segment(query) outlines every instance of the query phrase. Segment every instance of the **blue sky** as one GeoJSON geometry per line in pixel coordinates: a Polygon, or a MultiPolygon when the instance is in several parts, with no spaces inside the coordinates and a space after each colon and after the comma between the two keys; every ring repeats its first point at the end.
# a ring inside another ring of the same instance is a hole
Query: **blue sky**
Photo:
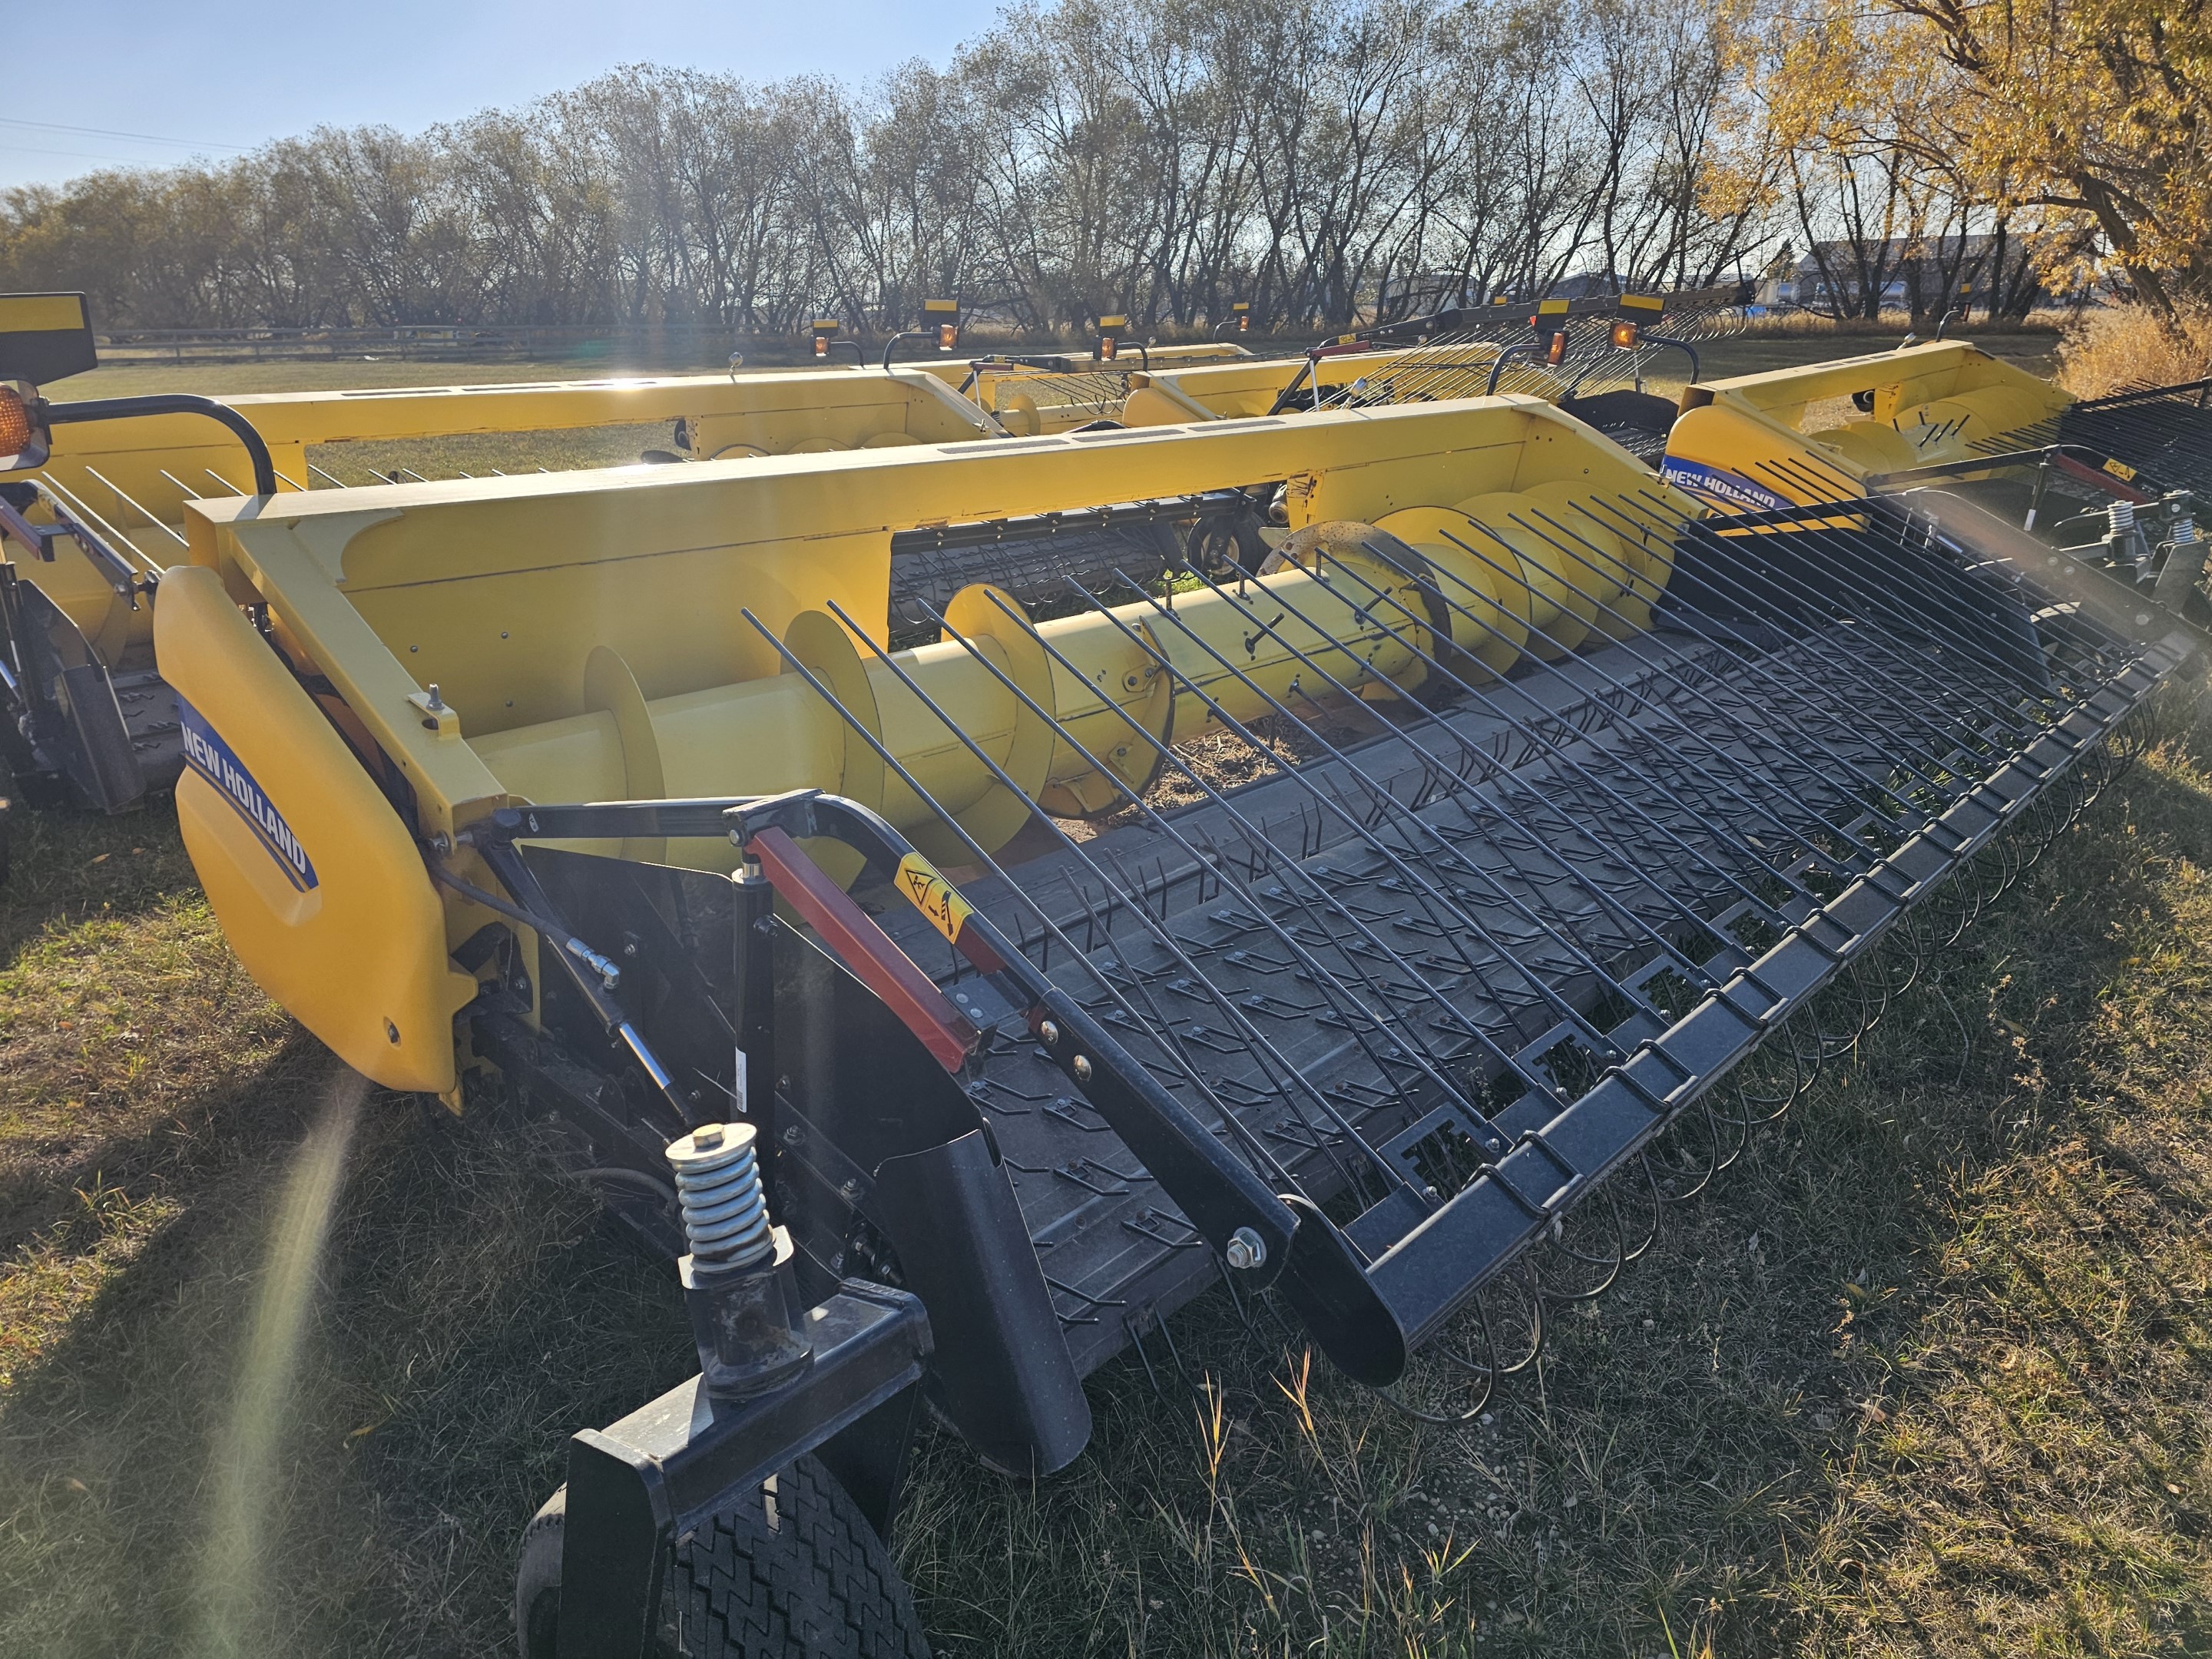
{"type": "Polygon", "coordinates": [[[14,71],[0,100],[0,185],[62,179],[109,165],[175,163],[197,155],[218,159],[321,125],[387,124],[407,131],[569,87],[621,63],[647,61],[732,72],[757,81],[810,72],[860,81],[913,56],[943,63],[958,41],[982,32],[997,9],[991,0],[935,0],[927,6],[878,0],[790,0],[776,4],[690,0],[380,0],[377,4],[249,1],[195,6],[164,0],[10,0],[6,31],[14,71]]]}

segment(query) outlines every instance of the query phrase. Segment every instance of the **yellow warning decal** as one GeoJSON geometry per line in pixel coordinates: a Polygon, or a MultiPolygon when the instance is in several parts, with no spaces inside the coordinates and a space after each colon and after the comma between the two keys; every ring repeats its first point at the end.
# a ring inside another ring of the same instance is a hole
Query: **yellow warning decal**
{"type": "Polygon", "coordinates": [[[1620,303],[1622,308],[1631,308],[1658,313],[1663,310],[1663,299],[1660,296],[1626,293],[1620,298],[1620,303]]]}
{"type": "Polygon", "coordinates": [[[918,853],[908,853],[901,859],[896,875],[896,887],[948,941],[957,945],[961,929],[975,908],[918,853]]]}
{"type": "Polygon", "coordinates": [[[2103,471],[2125,482],[2134,480],[2137,470],[2116,459],[2108,459],[2103,465],[2103,471]]]}

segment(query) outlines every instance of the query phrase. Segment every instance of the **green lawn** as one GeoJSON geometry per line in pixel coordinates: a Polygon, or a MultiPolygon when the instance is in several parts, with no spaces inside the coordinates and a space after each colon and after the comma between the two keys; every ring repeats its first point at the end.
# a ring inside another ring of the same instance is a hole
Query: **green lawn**
{"type": "MultiPolygon", "coordinates": [[[[1124,1362],[1094,1378],[1095,1443],[1066,1475],[1030,1486],[981,1474],[949,1436],[927,1433],[898,1548],[939,1651],[956,1655],[1837,1655],[2149,1654],[2212,1651],[2212,696],[2201,679],[2175,689],[2148,755],[1698,1201],[1670,1212],[1658,1245],[1600,1303],[1559,1315],[1543,1364],[1464,1432],[1418,1429],[1318,1363],[1267,1312],[1249,1334],[1217,1296],[1171,1325],[1190,1382],[1124,1362]]],[[[15,875],[0,892],[0,1654],[482,1655],[503,1649],[514,1535],[558,1475],[566,1434],[614,1418],[690,1369],[689,1337],[671,1273],[634,1251],[528,1136],[418,1100],[361,1091],[243,976],[211,921],[164,804],[117,820],[19,811],[15,875]],[[302,1143],[329,1154],[351,1125],[319,1274],[303,1275],[302,1143]],[[270,1352],[282,1312],[298,1316],[297,1352],[270,1352]]]]}

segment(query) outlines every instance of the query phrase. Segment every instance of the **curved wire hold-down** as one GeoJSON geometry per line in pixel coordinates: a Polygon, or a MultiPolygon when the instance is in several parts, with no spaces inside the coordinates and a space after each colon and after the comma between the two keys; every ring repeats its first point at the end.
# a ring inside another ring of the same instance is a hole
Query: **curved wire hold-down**
{"type": "MultiPolygon", "coordinates": [[[[1595,1295],[1648,1246],[1656,1204],[1698,1192],[1898,994],[1884,941],[1908,957],[1905,982],[1956,922],[1929,904],[1947,891],[1975,910],[2027,865],[2002,838],[2045,846],[2102,775],[2097,754],[2187,647],[2132,635],[1956,546],[1892,502],[1691,522],[1659,493],[1526,492],[1427,512],[1403,538],[1372,525],[1312,526],[1257,577],[1188,569],[1177,591],[1116,607],[1076,591],[1067,617],[1033,624],[1008,593],[976,587],[927,612],[941,639],[898,653],[843,610],[763,634],[787,672],[644,705],[644,724],[676,796],[836,787],[943,864],[1011,954],[1103,1036],[1095,1064],[1153,1109],[1115,1124],[1036,1033],[1031,1006],[951,947],[939,918],[890,902],[875,921],[975,1030],[945,1063],[991,1120],[1074,1361],[1088,1370],[1210,1281],[1232,1240],[1236,1205],[1296,1220],[1269,1270],[1334,1363],[1425,1414],[1450,1416],[1534,1353],[1545,1299],[1595,1295]],[[1244,1198],[1192,1212],[1183,1162],[1234,1162],[1244,1198]],[[1858,1010],[1844,1031],[1804,1027],[1815,996],[1833,986],[1858,1010]],[[1523,1317],[1454,1317],[1511,1280],[1523,1317]],[[1624,1203],[1606,1182],[1632,1163],[1648,1199],[1624,1203]],[[1715,1092],[1763,1042],[1780,1061],[1715,1092]],[[1435,1368],[1467,1391],[1450,1402],[1423,1381],[1435,1368]]],[[[519,795],[632,775],[636,710],[479,738],[477,750],[519,795]]]]}
{"type": "MultiPolygon", "coordinates": [[[[1977,564],[1891,508],[1683,524],[1656,495],[1565,502],[1437,532],[1443,561],[1370,526],[1309,537],[1271,576],[1230,582],[1193,571],[1191,592],[1032,628],[1003,594],[940,612],[942,659],[891,653],[850,616],[881,705],[887,690],[1002,790],[1033,794],[999,728],[978,731],[936,688],[957,659],[1051,735],[1054,764],[1108,777],[1103,749],[1143,741],[1156,756],[1157,788],[1090,836],[1049,820],[1018,862],[969,833],[952,836],[965,897],[1095,1018],[1126,1054],[1293,1206],[1302,1234],[1346,1251],[1395,1331],[1323,1346],[1352,1376],[1384,1386],[1488,1284],[1547,1242],[1573,1281],[1540,1283],[1533,1299],[1596,1294],[1650,1239],[1607,1199],[1600,1222],[1571,1234],[1577,1205],[1630,1161],[1655,1201],[1689,1197],[1896,994],[1875,951],[1893,937],[1915,971],[1927,948],[1915,912],[1944,888],[2025,868],[1998,837],[2023,824],[2039,850],[2077,808],[2070,780],[2180,657],[2179,645],[2128,641],[1977,564]],[[1781,1074],[1713,1097],[1711,1087],[1830,984],[1856,988],[1857,1030],[1787,1042],[1781,1074]],[[1559,586],[1501,679],[1474,647],[1506,635],[1493,578],[1539,561],[1559,586]],[[1626,614],[1638,571],[1624,550],[1657,548],[1670,579],[1656,613],[1626,614]],[[1092,653],[1115,640],[1146,697],[1098,696],[1092,653]],[[1178,733],[1213,732],[1212,757],[1161,740],[1145,716],[1164,678],[1178,733]],[[1678,1122],[1688,1164],[1670,1170],[1644,1155],[1678,1122]]],[[[1007,1115],[999,1133],[1079,1365],[1117,1350],[1131,1310],[1163,1313],[1204,1286],[1212,1265],[1178,1236],[1154,1174],[1076,1110],[1007,1115]]],[[[984,1042],[965,1074],[978,1099],[1054,1099],[1051,1072],[1021,1042],[984,1042]]],[[[878,733],[894,817],[960,831],[965,801],[939,801],[902,748],[878,733]]],[[[1506,1370],[1486,1333],[1455,1369],[1481,1387],[1506,1370]]],[[[809,689],[850,732],[871,732],[870,717],[820,680],[809,689]]],[[[884,925],[921,962],[936,959],[924,922],[892,912],[884,925]]],[[[985,1008],[970,970],[954,959],[938,975],[985,1008]]]]}

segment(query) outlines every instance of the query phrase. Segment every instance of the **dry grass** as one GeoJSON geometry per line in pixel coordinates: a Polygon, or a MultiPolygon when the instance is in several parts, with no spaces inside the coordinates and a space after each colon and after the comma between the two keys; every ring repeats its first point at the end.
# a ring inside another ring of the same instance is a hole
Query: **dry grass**
{"type": "Polygon", "coordinates": [[[2195,380],[2212,374],[2212,308],[2191,306],[2171,323],[2144,305],[2102,307],[2086,313],[2068,331],[2058,349],[2059,383],[2079,397],[2093,398],[2127,390],[2195,380]]]}

